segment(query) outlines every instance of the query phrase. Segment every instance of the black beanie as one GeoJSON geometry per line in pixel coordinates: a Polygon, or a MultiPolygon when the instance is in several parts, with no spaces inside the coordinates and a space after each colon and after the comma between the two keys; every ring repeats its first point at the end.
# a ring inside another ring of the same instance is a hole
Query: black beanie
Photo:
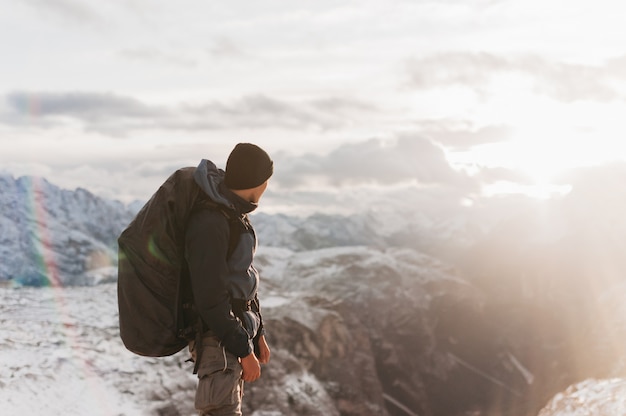
{"type": "Polygon", "coordinates": [[[253,144],[247,143],[238,143],[229,155],[226,166],[224,183],[227,187],[234,190],[251,189],[263,184],[273,173],[273,162],[267,153],[259,147],[253,144]]]}

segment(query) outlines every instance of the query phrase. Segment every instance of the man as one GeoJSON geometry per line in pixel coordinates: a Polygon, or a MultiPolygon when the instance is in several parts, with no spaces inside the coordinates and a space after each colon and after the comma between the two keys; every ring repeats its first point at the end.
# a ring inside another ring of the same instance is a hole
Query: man
{"type": "Polygon", "coordinates": [[[256,234],[246,215],[255,209],[268,184],[268,180],[273,172],[273,162],[265,151],[253,144],[239,143],[232,151],[228,158],[225,171],[218,169],[211,161],[203,160],[195,171],[194,178],[203,191],[190,216],[186,230],[185,253],[195,305],[204,325],[204,331],[200,348],[191,341],[190,350],[197,363],[199,381],[195,401],[195,406],[200,415],[240,415],[244,381],[251,382],[257,380],[261,373],[260,365],[269,362],[270,350],[266,342],[257,294],[259,279],[258,273],[253,264],[253,258],[257,245],[256,234]],[[202,205],[215,207],[216,202],[222,209],[204,209],[202,205]],[[232,243],[230,234],[236,231],[236,242],[232,243]]]}

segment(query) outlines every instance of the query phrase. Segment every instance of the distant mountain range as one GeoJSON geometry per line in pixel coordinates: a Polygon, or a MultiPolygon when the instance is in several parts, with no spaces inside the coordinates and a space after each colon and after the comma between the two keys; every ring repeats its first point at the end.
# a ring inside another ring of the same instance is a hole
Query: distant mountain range
{"type": "MultiPolygon", "coordinates": [[[[0,254],[3,260],[0,264],[0,283],[12,282],[19,285],[38,286],[47,284],[49,278],[62,285],[79,285],[99,283],[115,280],[117,256],[117,237],[132,219],[143,203],[139,202],[126,206],[120,202],[101,198],[84,189],[68,190],[62,189],[42,178],[32,177],[14,178],[8,175],[0,175],[0,254]]],[[[439,223],[417,216],[364,212],[349,216],[316,214],[303,218],[279,214],[269,215],[260,212],[253,214],[253,221],[262,245],[287,248],[296,251],[342,246],[364,245],[377,247],[406,246],[424,249],[445,243],[466,240],[468,236],[458,218],[439,223]]]]}

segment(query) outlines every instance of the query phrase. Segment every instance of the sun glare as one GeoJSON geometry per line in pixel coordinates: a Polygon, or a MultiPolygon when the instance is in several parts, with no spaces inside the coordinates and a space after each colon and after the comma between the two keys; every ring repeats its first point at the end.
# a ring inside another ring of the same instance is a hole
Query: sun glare
{"type": "Polygon", "coordinates": [[[541,199],[568,193],[571,189],[570,185],[562,182],[562,174],[577,168],[598,165],[617,160],[626,160],[626,148],[618,139],[614,131],[612,136],[605,134],[601,140],[597,136],[599,132],[591,133],[584,130],[544,124],[535,128],[527,127],[517,130],[509,140],[478,146],[466,152],[448,154],[450,162],[453,166],[464,170],[473,176],[483,169],[504,168],[519,175],[519,181],[504,178],[488,184],[483,190],[485,195],[490,196],[501,194],[522,194],[541,199]]]}

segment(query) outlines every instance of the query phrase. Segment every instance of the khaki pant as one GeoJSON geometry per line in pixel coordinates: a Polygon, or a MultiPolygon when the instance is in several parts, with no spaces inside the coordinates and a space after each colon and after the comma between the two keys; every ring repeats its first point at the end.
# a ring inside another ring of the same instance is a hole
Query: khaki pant
{"type": "MultiPolygon", "coordinates": [[[[221,347],[217,338],[212,335],[204,335],[202,342],[202,351],[198,373],[199,380],[195,398],[195,407],[201,416],[241,416],[241,405],[243,394],[242,368],[238,358],[221,347]]],[[[192,340],[189,347],[193,358],[196,359],[195,344],[192,340]]]]}

